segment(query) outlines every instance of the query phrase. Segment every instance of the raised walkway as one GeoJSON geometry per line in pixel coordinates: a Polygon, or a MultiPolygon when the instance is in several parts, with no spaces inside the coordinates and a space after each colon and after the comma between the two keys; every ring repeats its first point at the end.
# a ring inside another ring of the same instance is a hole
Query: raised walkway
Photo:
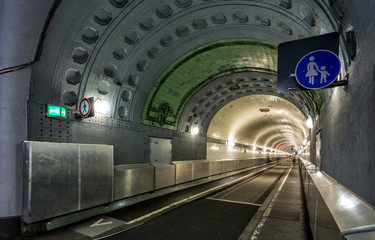
{"type": "Polygon", "coordinates": [[[259,210],[257,214],[249,224],[239,239],[242,240],[292,240],[314,240],[309,225],[309,218],[304,195],[302,183],[300,176],[298,165],[296,164],[291,169],[286,178],[282,179],[269,196],[259,210]]]}

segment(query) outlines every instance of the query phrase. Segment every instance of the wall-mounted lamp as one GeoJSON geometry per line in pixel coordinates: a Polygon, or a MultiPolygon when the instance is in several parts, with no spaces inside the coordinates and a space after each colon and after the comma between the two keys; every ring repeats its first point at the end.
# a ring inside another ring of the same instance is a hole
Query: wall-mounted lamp
{"type": "Polygon", "coordinates": [[[199,128],[197,126],[193,126],[195,127],[192,127],[191,132],[191,134],[196,135],[199,133],[199,128]]]}
{"type": "Polygon", "coordinates": [[[95,115],[104,116],[106,116],[109,112],[110,107],[109,106],[108,102],[104,100],[100,99],[96,99],[95,102],[95,115]]]}
{"type": "Polygon", "coordinates": [[[311,118],[309,117],[306,121],[306,126],[310,129],[314,128],[313,127],[313,122],[311,118]]]}

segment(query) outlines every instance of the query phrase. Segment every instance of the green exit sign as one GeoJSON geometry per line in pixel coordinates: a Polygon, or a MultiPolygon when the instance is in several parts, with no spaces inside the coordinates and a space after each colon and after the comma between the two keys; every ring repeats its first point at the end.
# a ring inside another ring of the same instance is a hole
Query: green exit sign
{"type": "Polygon", "coordinates": [[[66,117],[66,109],[62,107],[58,106],[50,105],[48,103],[47,108],[47,117],[63,119],[67,118],[66,117]]]}

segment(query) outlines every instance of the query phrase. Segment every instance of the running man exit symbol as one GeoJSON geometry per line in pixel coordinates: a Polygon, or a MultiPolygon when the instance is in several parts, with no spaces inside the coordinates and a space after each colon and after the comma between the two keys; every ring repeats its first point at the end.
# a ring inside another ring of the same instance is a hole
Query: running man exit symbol
{"type": "Polygon", "coordinates": [[[326,50],[318,50],[309,53],[302,58],[298,63],[295,70],[295,75],[298,83],[302,86],[309,89],[320,89],[325,87],[331,84],[337,77],[339,73],[341,68],[339,58],[333,52],[326,50]]]}

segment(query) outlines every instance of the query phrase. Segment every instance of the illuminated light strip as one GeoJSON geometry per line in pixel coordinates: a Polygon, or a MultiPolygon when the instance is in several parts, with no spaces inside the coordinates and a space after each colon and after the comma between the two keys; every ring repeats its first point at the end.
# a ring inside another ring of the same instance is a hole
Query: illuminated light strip
{"type": "Polygon", "coordinates": [[[252,203],[248,202],[236,201],[224,199],[214,198],[210,197],[205,199],[212,200],[226,202],[239,204],[250,205],[255,206],[259,206],[259,207],[263,204],[252,203]]]}

